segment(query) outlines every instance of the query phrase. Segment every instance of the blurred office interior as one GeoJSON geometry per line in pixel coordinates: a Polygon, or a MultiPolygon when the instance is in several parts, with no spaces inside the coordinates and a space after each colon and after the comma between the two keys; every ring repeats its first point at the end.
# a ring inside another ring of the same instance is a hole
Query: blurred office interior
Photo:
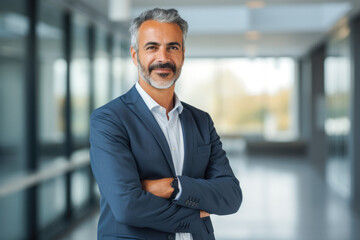
{"type": "Polygon", "coordinates": [[[221,137],[229,159],[243,189],[244,201],[238,213],[230,216],[212,216],[217,240],[360,240],[360,0],[184,0],[180,1],[160,0],[0,0],[0,240],[27,239],[96,239],[99,193],[89,165],[89,116],[94,109],[126,92],[137,81],[137,71],[130,58],[128,29],[131,19],[146,9],[155,7],[176,8],[189,24],[189,32],[186,44],[186,60],[175,90],[182,100],[209,112],[221,137]]]}

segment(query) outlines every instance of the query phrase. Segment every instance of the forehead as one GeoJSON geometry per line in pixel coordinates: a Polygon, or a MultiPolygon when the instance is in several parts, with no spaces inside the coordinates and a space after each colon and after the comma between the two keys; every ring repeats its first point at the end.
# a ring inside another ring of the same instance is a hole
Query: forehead
{"type": "Polygon", "coordinates": [[[145,43],[150,41],[153,42],[158,42],[160,43],[165,41],[166,42],[177,42],[182,43],[182,31],[180,27],[176,24],[170,23],[164,23],[152,20],[148,20],[143,23],[142,24],[139,29],[138,35],[139,39],[139,43],[145,43]]]}

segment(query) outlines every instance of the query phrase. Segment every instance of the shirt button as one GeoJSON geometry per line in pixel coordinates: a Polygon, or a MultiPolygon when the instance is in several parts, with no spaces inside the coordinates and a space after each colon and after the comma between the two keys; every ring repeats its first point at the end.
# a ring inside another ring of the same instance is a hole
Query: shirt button
{"type": "Polygon", "coordinates": [[[174,147],[171,149],[174,151],[177,149],[174,147]]]}

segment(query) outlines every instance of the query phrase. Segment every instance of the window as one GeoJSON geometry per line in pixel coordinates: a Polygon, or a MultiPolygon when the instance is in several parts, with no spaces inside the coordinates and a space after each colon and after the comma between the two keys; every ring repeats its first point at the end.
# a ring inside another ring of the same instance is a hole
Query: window
{"type": "Polygon", "coordinates": [[[122,81],[123,83],[123,78],[124,60],[122,57],[124,51],[122,48],[122,44],[123,40],[120,35],[114,35],[114,43],[112,51],[113,52],[112,65],[112,71],[113,83],[114,83],[112,91],[112,98],[115,98],[119,96],[123,93],[124,93],[123,86],[122,81]]]}
{"type": "MultiPolygon", "coordinates": [[[[39,141],[40,148],[39,157],[40,168],[45,167],[50,163],[55,164],[67,161],[64,157],[65,151],[65,108],[66,86],[66,63],[64,57],[64,25],[63,12],[61,8],[52,5],[52,3],[46,0],[39,1],[39,19],[37,25],[37,35],[39,47],[39,73],[38,90],[39,96],[38,101],[39,117],[38,121],[39,141]]],[[[66,191],[65,176],[60,176],[41,184],[37,193],[38,201],[39,228],[43,229],[61,217],[65,213],[66,207],[65,203],[66,197],[66,191]]]]}
{"type": "Polygon", "coordinates": [[[96,27],[95,41],[96,45],[95,52],[94,66],[95,88],[95,109],[107,103],[111,98],[110,82],[109,73],[109,56],[108,51],[107,32],[100,26],[96,27]]]}
{"type": "Polygon", "coordinates": [[[327,51],[325,61],[325,88],[326,108],[325,131],[327,138],[328,152],[327,156],[326,177],[331,186],[339,193],[346,198],[350,198],[351,186],[351,177],[349,149],[349,143],[351,127],[350,119],[351,97],[351,65],[350,40],[348,36],[349,32],[348,26],[344,26],[338,31],[338,35],[332,36],[327,46],[327,51]]]}
{"type": "Polygon", "coordinates": [[[49,1],[42,0],[39,5],[39,21],[37,25],[37,33],[39,48],[39,74],[38,88],[39,96],[38,100],[39,118],[38,130],[39,128],[40,160],[41,164],[60,155],[64,155],[65,129],[65,112],[66,70],[66,63],[64,59],[63,42],[63,17],[61,9],[51,5],[49,1]]]}
{"type": "Polygon", "coordinates": [[[74,17],[72,34],[73,32],[72,44],[73,52],[70,70],[71,94],[71,126],[73,134],[73,141],[76,149],[88,146],[88,139],[90,107],[90,83],[89,85],[90,77],[90,62],[88,52],[89,47],[88,42],[88,23],[86,19],[79,15],[75,15],[74,17]]]}
{"type": "Polygon", "coordinates": [[[0,94],[0,151],[0,178],[4,178],[13,173],[25,170],[26,166],[25,159],[25,111],[25,70],[26,36],[28,32],[28,20],[24,12],[24,6],[25,2],[22,0],[6,0],[0,2],[0,94]]]}
{"type": "MultiPolygon", "coordinates": [[[[0,106],[0,185],[10,178],[16,178],[17,175],[23,173],[26,169],[25,138],[26,140],[25,129],[26,113],[25,102],[25,70],[26,38],[28,33],[29,21],[25,12],[25,0],[1,0],[0,5],[0,106]]],[[[26,197],[25,192],[22,191],[5,196],[0,196],[0,222],[4,224],[0,232],[0,239],[26,239],[26,197]]]]}
{"type": "Polygon", "coordinates": [[[219,133],[227,135],[233,135],[259,137],[274,140],[290,140],[297,137],[297,127],[295,123],[295,115],[297,110],[295,106],[295,63],[293,59],[289,58],[257,58],[253,59],[243,58],[235,58],[231,59],[187,59],[183,68],[182,74],[178,82],[177,92],[179,93],[181,99],[210,113],[215,123],[219,133]]]}

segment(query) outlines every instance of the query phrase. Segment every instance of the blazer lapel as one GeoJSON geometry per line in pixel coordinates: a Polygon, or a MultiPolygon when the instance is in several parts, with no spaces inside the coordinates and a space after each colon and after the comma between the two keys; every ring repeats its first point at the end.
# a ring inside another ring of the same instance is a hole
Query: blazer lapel
{"type": "Polygon", "coordinates": [[[182,127],[183,132],[184,146],[184,163],[182,175],[189,176],[191,176],[193,161],[194,141],[193,123],[194,123],[190,112],[184,106],[182,113],[179,115],[182,127]]]}
{"type": "Polygon", "coordinates": [[[167,162],[172,171],[174,177],[176,176],[174,167],[170,151],[169,146],[165,137],[160,127],[152,114],[139,94],[134,86],[128,93],[123,96],[124,101],[129,107],[141,120],[150,132],[152,133],[163,152],[165,156],[167,162]]]}

